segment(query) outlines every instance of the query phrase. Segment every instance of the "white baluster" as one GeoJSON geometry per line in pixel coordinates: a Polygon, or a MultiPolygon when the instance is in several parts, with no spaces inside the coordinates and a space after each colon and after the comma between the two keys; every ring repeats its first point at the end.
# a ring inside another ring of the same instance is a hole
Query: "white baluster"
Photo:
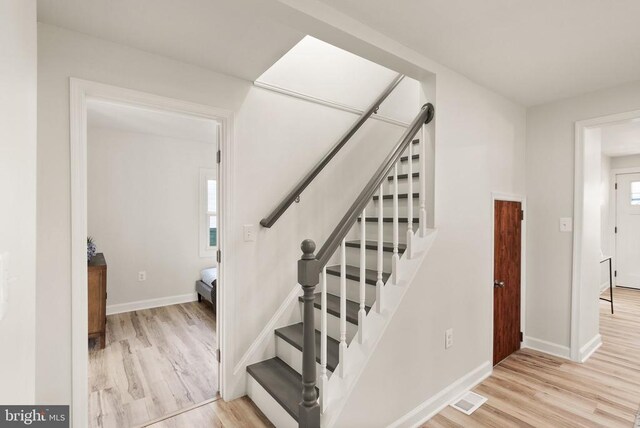
{"type": "MultiPolygon", "coordinates": [[[[381,314],[383,307],[382,295],[383,281],[383,275],[382,277],[383,269],[383,205],[381,202],[378,206],[378,234],[377,257],[377,271],[376,294],[376,302],[377,312],[381,314]]],[[[381,201],[383,197],[383,185],[381,184],[379,188],[379,201],[381,201]]]]}
{"type": "Polygon", "coordinates": [[[426,195],[426,156],[427,146],[426,142],[427,134],[427,127],[423,126],[421,131],[419,163],[420,167],[419,169],[420,177],[420,184],[419,207],[420,207],[419,222],[420,236],[425,238],[427,229],[426,195]]]}
{"type": "Polygon", "coordinates": [[[341,245],[341,252],[340,263],[341,267],[340,288],[340,333],[339,356],[339,365],[340,369],[339,371],[340,377],[345,377],[345,357],[347,348],[346,337],[346,242],[343,238],[341,245]]]}
{"type": "Polygon", "coordinates": [[[327,281],[326,266],[322,268],[321,281],[321,372],[319,389],[320,387],[320,402],[321,412],[325,411],[327,403],[327,387],[328,383],[327,362],[327,281]]]}
{"type": "Polygon", "coordinates": [[[398,248],[399,244],[399,212],[398,189],[398,162],[394,165],[393,196],[393,246],[392,267],[393,283],[398,284],[397,269],[397,264],[399,260],[399,252],[398,248]]]}
{"type": "Polygon", "coordinates": [[[413,228],[413,174],[412,157],[413,151],[412,147],[414,142],[410,142],[409,145],[408,156],[409,160],[408,165],[408,185],[407,208],[407,237],[406,248],[407,256],[409,259],[413,257],[412,248],[413,228]]]}
{"type": "Polygon", "coordinates": [[[363,221],[360,224],[360,276],[359,299],[358,326],[358,338],[361,345],[364,341],[364,320],[366,316],[365,304],[366,274],[366,222],[363,220],[366,219],[366,209],[363,209],[362,216],[363,221]]]}

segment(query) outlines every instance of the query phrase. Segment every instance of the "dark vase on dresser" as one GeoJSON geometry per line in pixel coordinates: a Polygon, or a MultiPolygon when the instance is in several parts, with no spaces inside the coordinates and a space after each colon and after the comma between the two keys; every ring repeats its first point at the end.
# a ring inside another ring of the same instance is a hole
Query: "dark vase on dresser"
{"type": "Polygon", "coordinates": [[[101,349],[104,349],[106,343],[105,339],[106,329],[106,310],[107,288],[107,264],[103,253],[97,253],[88,263],[88,338],[99,338],[101,349]]]}

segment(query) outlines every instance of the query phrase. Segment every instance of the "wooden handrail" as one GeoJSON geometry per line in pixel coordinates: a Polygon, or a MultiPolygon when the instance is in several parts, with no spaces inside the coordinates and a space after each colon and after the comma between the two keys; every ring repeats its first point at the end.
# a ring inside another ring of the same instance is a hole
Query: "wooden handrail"
{"type": "Polygon", "coordinates": [[[270,228],[299,196],[332,159],[370,117],[370,116],[376,112],[381,104],[391,93],[403,79],[404,75],[398,74],[393,80],[370,106],[361,115],[358,119],[346,132],[331,149],[314,167],[287,195],[268,216],[262,219],[260,223],[263,227],[270,228]]]}
{"type": "Polygon", "coordinates": [[[421,108],[420,112],[412,122],[394,148],[387,156],[372,178],[365,186],[358,197],[344,216],[316,255],[320,267],[325,266],[331,257],[356,221],[358,217],[368,204],[380,185],[386,178],[392,167],[399,159],[423,125],[428,123],[433,119],[435,112],[433,105],[428,103],[421,108]]]}

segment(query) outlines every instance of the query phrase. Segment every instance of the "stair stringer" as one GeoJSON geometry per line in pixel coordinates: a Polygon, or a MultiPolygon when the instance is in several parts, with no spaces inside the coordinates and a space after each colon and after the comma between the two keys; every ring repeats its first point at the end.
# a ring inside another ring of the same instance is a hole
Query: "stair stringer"
{"type": "Polygon", "coordinates": [[[393,276],[389,278],[382,291],[383,311],[379,314],[377,310],[378,301],[364,319],[363,325],[358,327],[364,329],[364,339],[361,345],[356,338],[352,341],[347,350],[345,356],[346,365],[344,378],[339,377],[337,369],[335,375],[331,376],[327,385],[327,398],[326,409],[321,418],[321,426],[328,428],[335,425],[349,396],[367,365],[376,348],[408,289],[412,284],[431,247],[437,236],[437,230],[429,229],[425,237],[421,237],[419,232],[415,233],[412,240],[413,258],[408,259],[408,252],[404,253],[397,265],[398,270],[397,283],[393,281],[393,276]]]}

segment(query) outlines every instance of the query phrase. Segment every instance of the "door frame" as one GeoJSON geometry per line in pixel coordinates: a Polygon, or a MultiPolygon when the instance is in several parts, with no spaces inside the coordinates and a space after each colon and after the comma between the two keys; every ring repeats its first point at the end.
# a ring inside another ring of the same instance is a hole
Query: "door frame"
{"type": "MultiPolygon", "coordinates": [[[[71,208],[71,282],[72,394],[71,419],[74,427],[86,426],[88,419],[88,359],[87,340],[88,318],[86,252],[87,220],[87,97],[124,103],[152,109],[190,115],[217,121],[220,129],[218,147],[221,152],[221,161],[218,165],[219,177],[218,248],[230,249],[226,223],[230,216],[234,182],[232,173],[234,116],[233,112],[219,108],[71,77],[70,82],[70,166],[71,208]]],[[[232,298],[224,291],[233,287],[218,287],[217,288],[217,308],[216,337],[220,351],[219,372],[219,392],[224,399],[227,381],[225,367],[232,366],[224,349],[229,349],[225,327],[228,323],[227,307],[232,298]]],[[[218,263],[218,284],[226,284],[232,281],[231,272],[224,268],[232,251],[226,251],[224,264],[218,263]]]]}
{"type": "Polygon", "coordinates": [[[581,313],[584,311],[581,307],[581,297],[583,284],[581,272],[583,267],[583,222],[584,214],[583,210],[585,173],[585,134],[588,129],[595,128],[618,122],[640,119],[640,110],[626,112],[602,116],[590,119],[576,121],[574,126],[575,150],[574,166],[573,245],[572,272],[571,295],[570,356],[573,361],[584,363],[602,343],[599,333],[581,348],[580,344],[581,313]]]}
{"type": "MultiPolygon", "coordinates": [[[[609,188],[610,196],[610,202],[609,215],[613,214],[613,220],[616,228],[618,224],[618,217],[617,205],[618,199],[617,191],[615,187],[618,175],[633,174],[640,174],[640,166],[634,167],[612,169],[610,172],[610,184],[609,188]]],[[[610,233],[611,242],[613,243],[611,253],[613,270],[617,272],[617,242],[618,236],[613,230],[610,233]]],[[[614,276],[613,282],[613,286],[617,288],[617,277],[614,276]]]]}
{"type": "Polygon", "coordinates": [[[494,300],[493,293],[494,287],[493,283],[495,275],[494,267],[495,267],[495,201],[516,202],[520,202],[524,214],[524,218],[521,225],[521,258],[520,262],[521,266],[520,299],[520,328],[523,334],[523,339],[521,342],[521,347],[526,347],[527,338],[526,333],[526,258],[527,226],[527,208],[526,197],[522,195],[496,192],[492,192],[491,209],[491,267],[492,277],[490,283],[492,292],[491,297],[491,361],[493,361],[494,337],[494,300]]]}

